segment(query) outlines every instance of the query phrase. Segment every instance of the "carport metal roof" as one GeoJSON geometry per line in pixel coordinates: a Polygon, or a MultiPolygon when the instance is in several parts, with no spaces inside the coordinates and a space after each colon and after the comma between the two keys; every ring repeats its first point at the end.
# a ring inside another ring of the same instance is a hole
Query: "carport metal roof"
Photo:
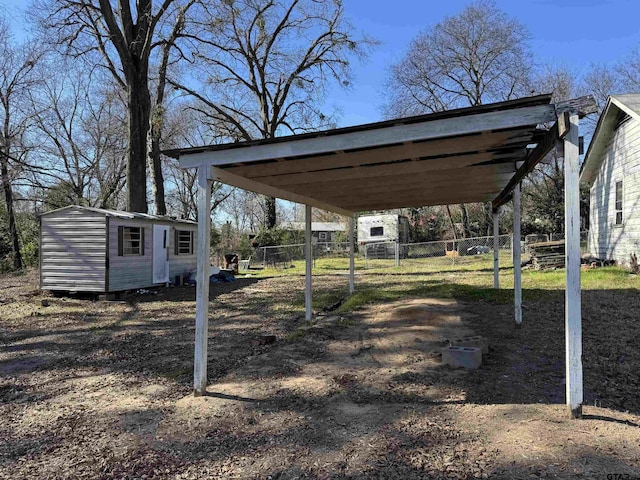
{"type": "Polygon", "coordinates": [[[494,207],[506,202],[512,189],[554,146],[558,136],[556,120],[564,111],[577,108],[583,115],[592,101],[588,97],[556,105],[550,103],[550,94],[521,99],[314,133],[263,140],[171,150],[164,153],[179,159],[181,168],[212,166],[211,179],[256,192],[348,215],[359,211],[446,204],[494,201],[494,207]]]}

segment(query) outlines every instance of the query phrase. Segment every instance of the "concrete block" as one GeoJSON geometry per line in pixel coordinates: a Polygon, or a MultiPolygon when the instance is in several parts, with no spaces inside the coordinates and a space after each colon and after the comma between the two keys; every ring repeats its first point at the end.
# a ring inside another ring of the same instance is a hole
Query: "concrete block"
{"type": "Polygon", "coordinates": [[[110,292],[112,293],[106,293],[98,295],[98,300],[103,301],[114,301],[119,299],[119,294],[114,292],[110,292]]]}
{"type": "Polygon", "coordinates": [[[472,347],[480,347],[483,355],[488,353],[488,338],[481,336],[471,336],[455,339],[450,342],[451,346],[472,347]]]}
{"type": "Polygon", "coordinates": [[[482,355],[481,348],[477,347],[451,346],[442,350],[442,361],[443,363],[453,367],[461,367],[469,369],[476,369],[482,364],[482,355]]]}

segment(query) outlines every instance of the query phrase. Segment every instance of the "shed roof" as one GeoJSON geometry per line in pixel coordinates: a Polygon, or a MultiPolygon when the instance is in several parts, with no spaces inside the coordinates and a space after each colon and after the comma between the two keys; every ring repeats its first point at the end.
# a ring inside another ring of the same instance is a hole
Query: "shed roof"
{"type": "Polygon", "coordinates": [[[112,217],[124,219],[146,220],[195,225],[198,223],[190,220],[184,220],[166,216],[153,215],[135,212],[128,212],[115,210],[103,209],[92,207],[76,205],[68,206],[46,212],[41,213],[40,216],[44,216],[69,210],[82,210],[89,211],[101,214],[107,217],[112,217]]]}
{"type": "MultiPolygon", "coordinates": [[[[344,231],[346,228],[344,224],[339,222],[312,222],[311,228],[313,232],[314,231],[323,232],[321,231],[330,232],[335,232],[344,231]]],[[[285,222],[281,224],[281,228],[287,230],[292,230],[305,231],[305,222],[299,222],[293,221],[291,222],[285,222]]]]}
{"type": "Polygon", "coordinates": [[[208,178],[252,191],[348,215],[361,211],[448,204],[493,201],[495,207],[509,200],[511,191],[554,145],[559,136],[558,113],[573,111],[581,115],[592,113],[595,104],[590,96],[553,105],[549,94],[508,101],[313,133],[246,142],[171,150],[164,153],[179,159],[181,168],[209,167],[208,178]]]}
{"type": "Polygon", "coordinates": [[[636,120],[640,120],[640,94],[623,94],[610,96],[600,117],[583,163],[580,174],[580,181],[590,184],[594,181],[597,176],[600,166],[604,158],[605,151],[617,127],[621,114],[628,115],[636,120]]]}

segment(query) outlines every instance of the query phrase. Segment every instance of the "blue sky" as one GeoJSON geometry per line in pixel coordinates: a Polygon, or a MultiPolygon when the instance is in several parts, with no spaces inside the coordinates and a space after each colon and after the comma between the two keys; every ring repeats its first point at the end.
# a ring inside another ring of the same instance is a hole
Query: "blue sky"
{"type": "MultiPolygon", "coordinates": [[[[567,65],[578,75],[593,62],[611,63],[622,59],[640,44],[640,2],[636,0],[497,0],[497,5],[510,16],[516,18],[528,28],[535,62],[567,65]]],[[[446,16],[452,16],[461,11],[469,2],[465,0],[397,0],[393,2],[376,0],[344,0],[345,8],[356,30],[375,36],[382,43],[370,56],[367,63],[356,68],[352,90],[346,91],[334,91],[331,102],[342,111],[341,126],[351,125],[380,120],[380,107],[383,102],[382,89],[389,65],[399,60],[405,52],[411,40],[422,30],[438,22],[446,16]]]]}
{"type": "MultiPolygon", "coordinates": [[[[611,63],[622,59],[640,44],[640,2],[633,0],[497,0],[497,6],[509,15],[518,19],[528,28],[535,62],[567,65],[579,74],[593,62],[611,63]]],[[[383,102],[382,89],[388,66],[401,58],[411,40],[422,30],[436,23],[446,16],[456,15],[469,3],[465,0],[397,0],[393,1],[371,0],[343,0],[347,14],[356,31],[373,36],[382,43],[370,54],[367,63],[355,65],[352,87],[348,90],[336,89],[330,92],[328,103],[341,112],[339,127],[375,121],[381,118],[380,107],[383,102]]],[[[14,30],[18,35],[22,26],[23,11],[28,0],[0,0],[0,12],[14,21],[14,30]]]]}

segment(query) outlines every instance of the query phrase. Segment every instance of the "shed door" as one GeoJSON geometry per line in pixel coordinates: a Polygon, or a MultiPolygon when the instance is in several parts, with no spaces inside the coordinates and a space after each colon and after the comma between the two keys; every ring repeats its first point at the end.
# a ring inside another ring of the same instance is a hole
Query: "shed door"
{"type": "Polygon", "coordinates": [[[169,226],[155,225],[153,227],[153,283],[164,283],[169,281],[169,268],[168,259],[169,237],[169,226]]]}

